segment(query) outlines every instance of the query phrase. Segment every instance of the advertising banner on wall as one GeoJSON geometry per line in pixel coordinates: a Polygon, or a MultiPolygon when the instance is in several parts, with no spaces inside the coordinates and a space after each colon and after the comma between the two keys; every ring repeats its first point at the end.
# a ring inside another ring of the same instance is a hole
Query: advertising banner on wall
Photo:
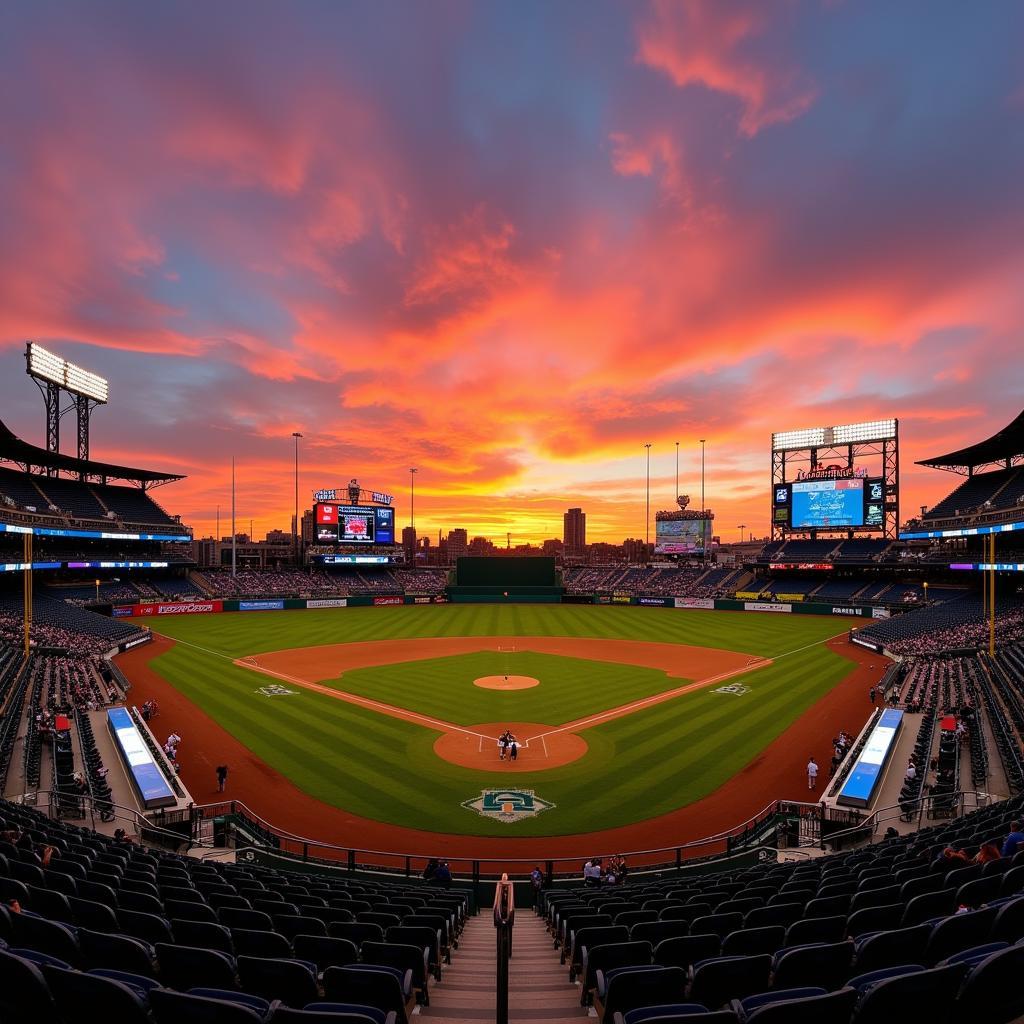
{"type": "Polygon", "coordinates": [[[801,593],[783,593],[779,592],[777,595],[778,599],[782,601],[794,603],[804,601],[805,595],[801,593]]]}
{"type": "Polygon", "coordinates": [[[674,602],[674,608],[713,610],[715,606],[714,599],[680,597],[675,597],[674,602]]]}
{"type": "Polygon", "coordinates": [[[871,617],[877,619],[886,619],[890,617],[890,612],[888,608],[876,607],[871,608],[871,617]]]}
{"type": "Polygon", "coordinates": [[[373,598],[373,605],[377,606],[404,605],[404,597],[397,595],[394,596],[381,596],[373,598]]]}
{"type": "Polygon", "coordinates": [[[334,608],[347,607],[347,599],[341,598],[339,599],[318,599],[306,601],[306,607],[310,609],[323,608],[334,608]]]}
{"type": "Polygon", "coordinates": [[[283,610],[285,606],[283,598],[276,600],[239,601],[239,611],[243,612],[277,610],[283,610]]]}
{"type": "Polygon", "coordinates": [[[670,598],[656,597],[646,597],[642,596],[638,598],[638,604],[648,606],[653,606],[662,607],[671,606],[672,602],[670,598]]]}
{"type": "Polygon", "coordinates": [[[737,599],[744,600],[756,600],[760,595],[760,591],[737,591],[735,595],[737,599]]]}
{"type": "Polygon", "coordinates": [[[197,601],[193,602],[153,603],[125,606],[116,606],[113,610],[114,617],[147,617],[157,615],[197,614],[220,612],[222,608],[222,601],[197,601]]]}
{"type": "Polygon", "coordinates": [[[791,604],[760,602],[744,602],[744,611],[770,612],[781,613],[789,613],[793,610],[791,604]]]}
{"type": "Polygon", "coordinates": [[[630,594],[617,593],[612,595],[612,603],[623,604],[629,604],[633,601],[630,594]]]}

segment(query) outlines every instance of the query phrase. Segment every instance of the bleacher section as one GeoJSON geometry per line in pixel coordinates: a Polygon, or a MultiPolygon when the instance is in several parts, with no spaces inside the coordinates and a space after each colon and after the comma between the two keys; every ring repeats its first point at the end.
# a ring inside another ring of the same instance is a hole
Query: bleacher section
{"type": "Polygon", "coordinates": [[[0,808],[0,874],[0,1017],[14,1021],[110,1018],[124,1024],[194,1021],[298,1021],[293,1011],[323,1010],[308,1019],[349,1024],[406,1024],[415,1009],[429,1007],[432,987],[442,983],[469,918],[470,900],[462,890],[433,885],[282,873],[255,865],[223,864],[149,850],[49,820],[39,813],[5,802],[0,808]],[[17,913],[7,908],[16,899],[17,913]]]}
{"type": "MultiPolygon", "coordinates": [[[[894,654],[923,654],[951,650],[975,648],[988,642],[988,625],[984,616],[981,599],[974,596],[961,596],[952,600],[926,606],[890,619],[877,622],[859,631],[859,635],[878,643],[894,654]]],[[[1024,606],[1018,600],[1004,599],[996,604],[997,624],[997,641],[1000,645],[1024,639],[1024,606]]]]}
{"type": "Polygon", "coordinates": [[[952,517],[980,511],[990,511],[1019,505],[1024,497],[1024,470],[1020,466],[991,472],[976,474],[967,478],[953,491],[930,509],[923,517],[925,521],[952,517]]]}
{"type": "MultiPolygon", "coordinates": [[[[103,653],[114,647],[143,633],[138,627],[100,615],[64,602],[37,595],[33,601],[32,643],[49,648],[61,648],[82,653],[103,653]]],[[[22,597],[0,597],[0,640],[17,643],[22,633],[22,597]]]]}

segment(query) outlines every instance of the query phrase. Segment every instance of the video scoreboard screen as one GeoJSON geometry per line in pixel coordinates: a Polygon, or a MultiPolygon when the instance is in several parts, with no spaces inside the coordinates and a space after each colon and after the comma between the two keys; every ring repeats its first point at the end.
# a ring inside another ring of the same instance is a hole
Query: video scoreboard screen
{"type": "Polygon", "coordinates": [[[655,554],[669,554],[702,555],[710,548],[710,539],[713,522],[709,519],[675,519],[673,520],[657,520],[655,526],[656,543],[655,554]]]}
{"type": "Polygon", "coordinates": [[[828,530],[853,528],[880,529],[884,527],[885,489],[882,479],[859,478],[828,478],[796,481],[775,486],[773,494],[773,524],[794,529],[813,529],[828,530]]]}
{"type": "Polygon", "coordinates": [[[394,524],[394,508],[388,507],[345,505],[323,502],[315,505],[316,544],[393,544],[395,535],[394,524]]]}

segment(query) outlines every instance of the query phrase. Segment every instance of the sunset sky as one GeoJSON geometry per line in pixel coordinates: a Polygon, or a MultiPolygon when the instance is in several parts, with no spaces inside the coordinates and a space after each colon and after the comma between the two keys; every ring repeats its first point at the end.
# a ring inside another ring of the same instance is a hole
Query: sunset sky
{"type": "Polygon", "coordinates": [[[707,498],[724,541],[768,530],[771,431],[895,416],[901,420],[904,518],[952,489],[954,479],[913,463],[995,432],[1024,408],[1024,6],[1016,0],[887,2],[492,0],[57,3],[43,0],[0,8],[0,418],[26,439],[44,444],[42,400],[23,372],[26,338],[110,378],[112,402],[94,415],[93,456],[188,475],[156,496],[203,535],[229,507],[230,457],[238,458],[240,522],[288,529],[293,500],[293,430],[302,431],[300,493],[359,480],[397,495],[398,525],[408,523],[409,466],[416,466],[416,521],[421,533],[456,527],[514,543],[560,535],[563,510],[580,504],[588,514],[588,541],[644,536],[645,442],[651,442],[651,509],[672,507],[677,440],[683,493],[699,496],[700,438],[707,438],[707,498]]]}

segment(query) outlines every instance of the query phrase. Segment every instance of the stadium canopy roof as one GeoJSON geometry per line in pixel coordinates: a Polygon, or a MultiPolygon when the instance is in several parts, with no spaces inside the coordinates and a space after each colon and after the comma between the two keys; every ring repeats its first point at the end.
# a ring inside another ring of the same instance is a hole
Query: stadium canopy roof
{"type": "Polygon", "coordinates": [[[103,463],[91,460],[81,460],[77,457],[51,452],[19,438],[0,420],[0,462],[10,462],[19,464],[27,470],[31,468],[50,469],[106,479],[126,480],[143,486],[160,484],[182,479],[182,475],[157,472],[103,463]]]}
{"type": "Polygon", "coordinates": [[[1024,410],[1011,423],[985,440],[939,457],[918,461],[919,465],[969,474],[982,467],[998,464],[1009,466],[1014,459],[1024,455],[1024,410]]]}

